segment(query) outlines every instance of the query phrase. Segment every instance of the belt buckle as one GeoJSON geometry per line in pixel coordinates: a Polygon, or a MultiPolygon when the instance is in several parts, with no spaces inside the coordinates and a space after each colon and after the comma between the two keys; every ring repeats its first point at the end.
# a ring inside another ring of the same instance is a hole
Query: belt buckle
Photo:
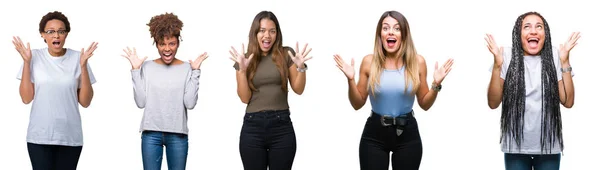
{"type": "Polygon", "coordinates": [[[388,126],[395,125],[396,123],[396,119],[390,116],[384,115],[380,117],[382,118],[380,119],[383,126],[388,126]],[[393,120],[392,124],[389,124],[385,122],[386,117],[387,118],[392,118],[392,122],[393,120]]]}

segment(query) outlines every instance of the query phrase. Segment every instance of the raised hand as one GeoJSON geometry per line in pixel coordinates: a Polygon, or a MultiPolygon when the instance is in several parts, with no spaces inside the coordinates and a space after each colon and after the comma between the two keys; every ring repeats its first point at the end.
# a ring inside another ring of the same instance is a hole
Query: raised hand
{"type": "Polygon", "coordinates": [[[560,44],[560,52],[559,50],[560,55],[560,59],[562,63],[568,62],[569,60],[569,54],[571,49],[576,45],[577,45],[577,42],[580,37],[580,32],[573,32],[569,38],[564,44],[560,44]]]}
{"type": "Polygon", "coordinates": [[[289,50],[288,53],[289,55],[298,68],[304,68],[304,63],[309,60],[312,59],[312,55],[311,57],[305,57],[311,52],[312,48],[306,49],[308,45],[309,44],[305,44],[303,49],[301,50],[303,51],[299,51],[299,46],[297,41],[295,51],[296,51],[296,55],[293,55],[289,50]]]}
{"type": "Polygon", "coordinates": [[[86,64],[88,59],[92,56],[93,56],[93,53],[97,47],[98,42],[92,42],[88,48],[88,49],[84,51],[84,50],[82,47],[80,58],[81,63],[80,63],[82,66],[86,64]]]}
{"type": "Polygon", "coordinates": [[[206,52],[197,57],[194,61],[190,60],[189,61],[190,64],[193,70],[198,70],[200,67],[203,61],[207,58],[208,58],[208,56],[206,52]]]}
{"type": "Polygon", "coordinates": [[[128,46],[127,49],[123,49],[123,50],[126,54],[125,55],[121,55],[129,60],[132,66],[132,69],[140,69],[143,62],[149,57],[145,56],[144,58],[139,58],[138,56],[135,48],[134,47],[132,51],[128,46]]]}
{"type": "Polygon", "coordinates": [[[32,57],[32,55],[29,42],[28,41],[26,48],[24,45],[22,41],[19,36],[15,37],[13,35],[13,41],[12,41],[14,45],[16,50],[18,51],[22,58],[23,58],[24,62],[30,62],[32,57]]]}
{"type": "Polygon", "coordinates": [[[452,69],[453,61],[455,61],[451,58],[450,58],[441,66],[443,67],[438,68],[438,62],[435,63],[435,68],[433,76],[434,76],[434,83],[438,85],[441,84],[444,79],[451,70],[452,69]]]}
{"type": "Polygon", "coordinates": [[[238,53],[236,49],[232,46],[230,51],[228,52],[230,53],[232,57],[230,57],[231,60],[236,62],[238,65],[240,71],[244,71],[245,72],[249,64],[249,63],[252,59],[254,54],[250,54],[250,55],[247,59],[244,54],[245,51],[244,44],[242,44],[242,49],[241,47],[242,53],[238,53]]]}
{"type": "Polygon", "coordinates": [[[487,43],[487,47],[489,51],[493,54],[495,59],[494,62],[497,65],[501,65],[503,61],[503,47],[498,47],[492,35],[487,33],[485,39],[487,43]]]}
{"type": "Polygon", "coordinates": [[[344,61],[340,55],[336,54],[334,56],[334,60],[336,61],[336,65],[346,76],[349,80],[353,80],[354,78],[355,73],[354,64],[354,59],[351,59],[351,64],[349,65],[344,61]]]}

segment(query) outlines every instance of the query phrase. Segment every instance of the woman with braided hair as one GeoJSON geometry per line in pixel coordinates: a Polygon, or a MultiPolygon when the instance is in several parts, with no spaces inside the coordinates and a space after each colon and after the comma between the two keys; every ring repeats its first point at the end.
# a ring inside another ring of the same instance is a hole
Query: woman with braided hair
{"type": "Polygon", "coordinates": [[[488,104],[491,109],[496,109],[502,102],[501,127],[501,145],[505,160],[505,169],[512,170],[531,169],[532,167],[536,170],[558,170],[560,165],[560,154],[563,150],[563,145],[560,104],[567,108],[571,108],[574,103],[574,89],[569,54],[570,50],[576,45],[580,37],[578,32],[573,33],[565,43],[558,48],[552,46],[549,25],[543,17],[538,12],[528,12],[518,17],[513,28],[512,48],[503,49],[497,46],[492,36],[488,34],[486,38],[488,50],[494,55],[494,63],[492,67],[492,74],[488,90],[488,104]]]}
{"type": "Polygon", "coordinates": [[[180,32],[183,26],[182,21],[175,15],[170,12],[152,17],[148,24],[150,32],[161,58],[149,61],[145,61],[147,57],[139,58],[134,47],[132,51],[128,46],[123,56],[129,60],[132,66],[131,72],[132,76],[135,102],[139,108],[145,108],[140,128],[142,135],[142,154],[143,166],[145,170],[161,170],[163,146],[165,146],[168,166],[168,170],[185,170],[188,150],[188,139],[187,110],[193,109],[197,103],[199,86],[200,64],[208,57],[205,52],[193,61],[186,62],[175,58],[180,42],[180,32]]]}

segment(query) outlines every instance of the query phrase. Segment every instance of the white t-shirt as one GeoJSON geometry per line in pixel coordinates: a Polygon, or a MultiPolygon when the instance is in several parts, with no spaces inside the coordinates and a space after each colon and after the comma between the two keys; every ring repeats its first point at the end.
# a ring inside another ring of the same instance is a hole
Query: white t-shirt
{"type": "MultiPolygon", "coordinates": [[[[80,77],[81,73],[80,60],[80,52],[69,49],[67,49],[65,55],[60,57],[54,57],[49,54],[48,47],[41,49],[33,49],[30,66],[31,74],[31,80],[34,85],[34,98],[32,103],[26,141],[29,143],[54,145],[79,146],[83,146],[83,138],[77,91],[80,85],[80,77]]],[[[95,78],[88,63],[88,71],[91,84],[96,82],[95,78]]],[[[21,80],[23,65],[22,65],[16,79],[21,80]]]]}
{"type": "MultiPolygon", "coordinates": [[[[545,150],[541,153],[540,135],[541,137],[541,128],[542,100],[543,100],[541,83],[542,61],[541,56],[524,56],[524,74],[526,94],[523,135],[523,140],[521,144],[521,149],[519,150],[514,139],[510,139],[510,142],[501,141],[501,145],[503,153],[535,154],[557,154],[561,152],[560,145],[557,139],[550,150],[550,146],[546,146],[545,150]]],[[[512,47],[504,47],[503,54],[503,63],[501,69],[500,77],[504,80],[512,58],[512,47]]],[[[561,66],[558,48],[553,47],[553,59],[557,74],[557,79],[558,81],[562,80],[562,73],[560,70],[561,66]]],[[[574,72],[571,72],[571,76],[574,77],[574,72]]]]}

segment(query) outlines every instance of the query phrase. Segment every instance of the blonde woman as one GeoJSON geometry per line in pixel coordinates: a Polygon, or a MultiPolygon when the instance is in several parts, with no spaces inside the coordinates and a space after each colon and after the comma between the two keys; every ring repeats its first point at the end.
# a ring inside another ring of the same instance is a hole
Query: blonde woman
{"type": "Polygon", "coordinates": [[[376,31],[374,53],[364,57],[360,67],[358,85],[354,80],[354,59],[349,66],[339,55],[334,55],[337,66],[348,78],[349,94],[349,100],[354,109],[358,110],[366,103],[367,97],[370,97],[372,112],[366,123],[361,139],[359,150],[360,165],[362,170],[387,170],[389,166],[389,152],[393,153],[391,158],[393,169],[419,169],[422,155],[422,145],[416,120],[414,116],[413,107],[415,96],[420,107],[424,110],[428,110],[434,103],[438,93],[441,89],[441,83],[450,71],[453,64],[453,59],[447,60],[441,67],[435,66],[432,89],[429,89],[426,79],[427,69],[425,59],[417,53],[413,43],[408,22],[402,14],[396,11],[386,11],[379,20],[376,31]]]}

